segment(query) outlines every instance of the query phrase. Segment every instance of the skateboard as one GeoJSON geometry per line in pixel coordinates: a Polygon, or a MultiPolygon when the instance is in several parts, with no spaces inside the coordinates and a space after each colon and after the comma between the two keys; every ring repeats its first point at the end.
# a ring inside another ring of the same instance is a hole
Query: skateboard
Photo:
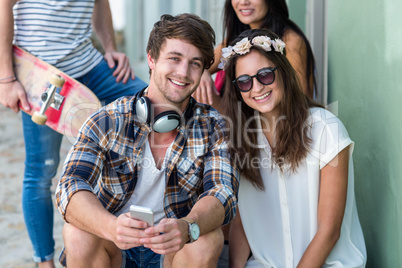
{"type": "Polygon", "coordinates": [[[60,133],[69,137],[75,138],[80,128],[87,118],[94,112],[101,107],[100,101],[92,91],[82,84],[53,66],[45,62],[17,46],[13,45],[13,58],[15,75],[26,91],[28,100],[31,106],[31,111],[25,111],[21,106],[21,110],[30,115],[35,123],[42,125],[46,124],[47,126],[60,133]]]}

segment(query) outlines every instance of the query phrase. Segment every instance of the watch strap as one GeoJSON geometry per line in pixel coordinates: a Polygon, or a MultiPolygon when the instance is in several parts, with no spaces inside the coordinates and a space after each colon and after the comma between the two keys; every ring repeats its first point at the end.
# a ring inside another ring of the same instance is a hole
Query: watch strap
{"type": "Polygon", "coordinates": [[[197,224],[196,221],[193,220],[189,218],[185,217],[178,219],[184,221],[187,223],[188,227],[188,232],[189,242],[188,240],[187,244],[194,242],[194,241],[191,234],[191,225],[195,224],[193,223],[197,224]]]}
{"type": "Polygon", "coordinates": [[[195,223],[195,221],[189,218],[185,217],[179,219],[182,220],[188,223],[189,225],[195,223]]]}

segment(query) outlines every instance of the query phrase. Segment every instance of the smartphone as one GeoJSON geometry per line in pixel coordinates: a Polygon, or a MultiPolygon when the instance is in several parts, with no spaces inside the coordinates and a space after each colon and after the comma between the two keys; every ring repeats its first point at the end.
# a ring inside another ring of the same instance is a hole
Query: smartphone
{"type": "Polygon", "coordinates": [[[153,226],[154,224],[154,217],[152,209],[140,206],[132,205],[130,207],[130,214],[131,218],[132,218],[146,222],[148,225],[149,226],[153,226]]]}

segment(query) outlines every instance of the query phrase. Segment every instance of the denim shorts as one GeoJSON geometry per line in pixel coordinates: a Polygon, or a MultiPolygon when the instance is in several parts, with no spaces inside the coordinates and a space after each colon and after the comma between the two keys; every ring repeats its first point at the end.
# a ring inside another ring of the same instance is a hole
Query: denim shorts
{"type": "Polygon", "coordinates": [[[122,268],[163,268],[163,255],[158,254],[149,249],[142,246],[137,247],[122,251],[123,257],[122,268]]]}

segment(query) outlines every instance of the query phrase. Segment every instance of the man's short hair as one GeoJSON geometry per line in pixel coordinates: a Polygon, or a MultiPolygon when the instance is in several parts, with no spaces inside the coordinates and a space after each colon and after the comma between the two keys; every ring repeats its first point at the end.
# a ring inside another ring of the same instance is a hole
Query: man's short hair
{"type": "Polygon", "coordinates": [[[158,60],[162,47],[165,43],[166,39],[180,39],[194,46],[200,50],[203,58],[203,66],[206,70],[213,64],[214,60],[215,33],[214,31],[208,22],[193,14],[184,13],[176,16],[168,15],[169,14],[162,15],[160,21],[156,22],[150,34],[147,46],[147,51],[153,59],[158,60]]]}

